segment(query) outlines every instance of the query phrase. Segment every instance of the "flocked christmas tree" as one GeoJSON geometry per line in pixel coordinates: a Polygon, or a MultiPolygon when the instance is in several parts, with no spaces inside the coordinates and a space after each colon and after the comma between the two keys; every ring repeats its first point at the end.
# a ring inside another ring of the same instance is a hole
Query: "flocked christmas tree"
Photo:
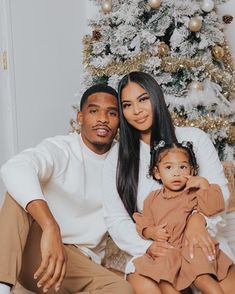
{"type": "Polygon", "coordinates": [[[135,70],[141,70],[152,74],[163,89],[166,100],[174,120],[175,125],[189,125],[198,127],[204,130],[209,134],[217,149],[221,159],[233,160],[235,135],[233,100],[235,93],[235,79],[233,61],[228,45],[225,38],[224,26],[234,18],[229,14],[220,19],[217,13],[217,6],[226,0],[106,0],[92,0],[100,9],[95,18],[89,21],[93,34],[84,36],[84,63],[85,67],[84,82],[85,87],[98,82],[105,82],[116,88],[121,77],[128,72],[135,70]]]}

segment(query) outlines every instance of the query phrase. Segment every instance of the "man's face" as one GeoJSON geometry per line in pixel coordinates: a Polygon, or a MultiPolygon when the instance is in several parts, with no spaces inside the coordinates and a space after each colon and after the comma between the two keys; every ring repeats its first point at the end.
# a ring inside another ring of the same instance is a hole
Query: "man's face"
{"type": "Polygon", "coordinates": [[[88,97],[87,101],[84,104],[81,112],[78,112],[77,120],[81,125],[81,135],[84,142],[93,152],[100,154],[107,152],[110,148],[113,140],[117,132],[119,122],[118,107],[117,98],[112,95],[108,93],[102,92],[97,92],[99,93],[94,93],[88,97]]]}

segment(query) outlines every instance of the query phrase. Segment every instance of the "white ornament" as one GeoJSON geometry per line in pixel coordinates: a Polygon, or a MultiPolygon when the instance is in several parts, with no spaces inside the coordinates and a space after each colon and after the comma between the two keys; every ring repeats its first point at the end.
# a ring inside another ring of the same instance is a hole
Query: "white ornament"
{"type": "Polygon", "coordinates": [[[215,5],[213,0],[203,0],[203,2],[201,4],[201,9],[205,12],[211,12],[213,10],[214,6],[215,5]]]}
{"type": "Polygon", "coordinates": [[[153,9],[159,9],[159,8],[161,4],[161,0],[149,0],[148,2],[149,6],[153,9]]]}
{"type": "Polygon", "coordinates": [[[192,17],[189,22],[188,26],[191,32],[196,32],[200,31],[200,30],[202,26],[202,21],[199,17],[195,16],[196,17],[192,17]]]}
{"type": "Polygon", "coordinates": [[[102,5],[102,10],[104,13],[108,13],[112,11],[112,1],[110,0],[103,0],[102,5]]]}

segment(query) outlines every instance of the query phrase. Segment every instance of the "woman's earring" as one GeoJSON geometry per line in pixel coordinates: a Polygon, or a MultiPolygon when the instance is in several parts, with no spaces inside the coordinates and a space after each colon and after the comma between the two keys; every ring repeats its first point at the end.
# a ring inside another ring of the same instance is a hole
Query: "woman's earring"
{"type": "Polygon", "coordinates": [[[73,133],[76,132],[79,134],[81,133],[81,123],[80,123],[73,119],[72,120],[71,118],[70,123],[72,130],[73,133]]]}

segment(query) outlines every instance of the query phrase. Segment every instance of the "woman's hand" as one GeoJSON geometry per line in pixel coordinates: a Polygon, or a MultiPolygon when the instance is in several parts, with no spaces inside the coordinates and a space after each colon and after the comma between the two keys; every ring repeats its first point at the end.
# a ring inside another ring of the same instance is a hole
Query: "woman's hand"
{"type": "Polygon", "coordinates": [[[165,224],[167,223],[156,226],[148,227],[143,230],[143,236],[147,239],[151,239],[155,241],[158,241],[163,242],[168,240],[169,236],[169,235],[166,230],[165,227],[167,224],[165,224]]]}
{"type": "Polygon", "coordinates": [[[166,255],[167,252],[169,248],[174,248],[168,242],[164,242],[154,241],[147,250],[146,253],[152,257],[154,260],[157,256],[158,257],[166,255]]]}
{"type": "Polygon", "coordinates": [[[207,230],[205,225],[205,221],[204,217],[200,214],[198,213],[194,213],[190,218],[187,224],[187,226],[185,232],[185,246],[188,246],[191,259],[192,258],[194,257],[194,246],[200,246],[203,251],[210,261],[215,259],[215,246],[213,241],[207,230]]]}

